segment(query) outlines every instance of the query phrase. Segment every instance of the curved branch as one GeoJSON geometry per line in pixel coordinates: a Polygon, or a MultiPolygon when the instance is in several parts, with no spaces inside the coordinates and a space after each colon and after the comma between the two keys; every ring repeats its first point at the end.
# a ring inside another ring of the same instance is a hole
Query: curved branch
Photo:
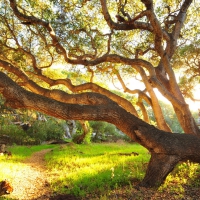
{"type": "Polygon", "coordinates": [[[185,103],[180,101],[180,100],[176,98],[164,87],[163,86],[158,80],[156,77],[151,77],[149,80],[155,88],[156,87],[159,91],[159,92],[171,102],[172,102],[174,105],[175,103],[180,110],[184,107],[183,106],[187,105],[185,103]]]}
{"type": "MultiPolygon", "coordinates": [[[[120,129],[126,133],[129,137],[136,141],[137,141],[133,128],[130,128],[136,124],[142,126],[144,122],[125,110],[120,106],[111,100],[110,99],[111,104],[91,105],[85,105],[65,103],[54,100],[41,95],[36,94],[28,91],[19,86],[6,75],[2,72],[0,72],[0,91],[6,99],[5,104],[13,108],[24,108],[33,109],[61,119],[86,120],[106,121],[115,125],[120,129]],[[129,119],[125,118],[129,115],[129,119]],[[130,123],[131,127],[128,125],[130,123]]],[[[93,97],[98,98],[100,97],[99,94],[92,93],[93,97]]],[[[74,95],[70,95],[73,100],[74,95]]]]}
{"type": "Polygon", "coordinates": [[[145,107],[143,103],[141,103],[143,102],[139,100],[136,104],[139,106],[142,112],[143,116],[143,120],[148,123],[149,123],[149,118],[145,107]]]}
{"type": "MultiPolygon", "coordinates": [[[[150,32],[153,32],[154,29],[150,23],[140,22],[137,21],[133,19],[133,21],[131,20],[126,23],[116,23],[112,20],[110,15],[108,11],[106,0],[101,0],[102,10],[104,17],[108,25],[111,29],[120,30],[130,30],[137,29],[146,30],[150,32]]],[[[163,35],[165,39],[169,41],[170,39],[169,35],[168,34],[164,29],[163,31],[163,35]]]]}
{"type": "Polygon", "coordinates": [[[163,66],[168,75],[170,81],[171,89],[172,90],[175,97],[179,99],[180,99],[180,101],[184,102],[181,92],[178,87],[177,84],[175,75],[170,64],[170,61],[177,47],[177,41],[179,37],[181,30],[182,27],[186,17],[186,12],[192,2],[192,0],[185,0],[181,7],[181,8],[177,16],[175,21],[176,21],[175,25],[171,34],[170,33],[171,37],[170,42],[167,42],[167,45],[165,53],[163,57],[162,58],[160,67],[163,66]]]}
{"type": "Polygon", "coordinates": [[[138,89],[132,90],[126,87],[126,86],[120,74],[119,73],[118,71],[116,74],[120,83],[121,83],[122,87],[125,93],[126,92],[127,92],[131,94],[138,94],[138,95],[140,99],[144,99],[150,106],[152,106],[152,102],[150,97],[149,96],[145,94],[146,93],[138,89]]]}
{"type": "Polygon", "coordinates": [[[99,93],[108,97],[120,105],[124,108],[126,108],[128,111],[136,116],[138,116],[137,112],[133,105],[130,102],[123,98],[113,93],[108,90],[105,89],[94,83],[87,83],[79,85],[76,86],[71,83],[71,80],[67,79],[61,79],[55,80],[49,79],[49,78],[42,75],[35,75],[39,78],[47,83],[52,86],[54,85],[58,85],[60,84],[64,85],[70,90],[74,93],[75,93],[86,90],[91,90],[91,91],[99,93]]]}
{"type": "Polygon", "coordinates": [[[137,112],[134,107],[130,102],[123,98],[93,83],[88,83],[77,86],[73,85],[70,80],[62,79],[57,80],[53,80],[41,74],[34,74],[34,75],[47,83],[52,86],[61,84],[64,85],[73,92],[75,93],[86,90],[90,90],[96,92],[96,96],[91,95],[94,93],[89,93],[89,92],[81,94],[76,94],[70,95],[63,91],[54,89],[55,90],[49,90],[41,87],[27,77],[27,75],[20,70],[9,63],[5,61],[0,60],[0,66],[12,73],[13,73],[22,80],[23,80],[23,85],[35,93],[38,94],[53,98],[61,102],[82,104],[85,105],[91,105],[104,104],[111,103],[109,99],[109,98],[113,100],[115,102],[128,110],[128,111],[136,116],[138,116],[137,112]]]}
{"type": "Polygon", "coordinates": [[[45,21],[40,19],[33,16],[28,16],[20,12],[17,7],[16,0],[10,0],[10,5],[13,10],[14,13],[18,18],[19,19],[26,22],[29,22],[29,26],[31,24],[36,25],[40,25],[44,27],[49,33],[49,34],[52,39],[53,46],[55,46],[58,50],[64,57],[66,61],[68,60],[67,53],[65,49],[59,42],[53,29],[49,23],[45,21]]]}
{"type": "Polygon", "coordinates": [[[176,22],[171,35],[172,35],[173,41],[170,45],[170,52],[169,56],[172,57],[176,49],[177,45],[177,40],[180,36],[181,30],[183,26],[186,16],[187,11],[192,2],[192,0],[185,0],[182,5],[178,14],[176,17],[176,22]]]}
{"type": "Polygon", "coordinates": [[[8,71],[14,74],[20,79],[23,81],[23,86],[24,86],[33,92],[56,100],[61,102],[74,104],[87,105],[94,105],[109,104],[114,102],[109,99],[109,98],[103,95],[97,93],[93,93],[87,92],[79,94],[67,94],[67,93],[60,90],[52,89],[54,90],[49,90],[41,87],[37,84],[28,78],[26,74],[17,68],[10,64],[5,61],[0,60],[0,67],[2,67],[8,71]]]}
{"type": "MultiPolygon", "coordinates": [[[[12,9],[13,9],[14,14],[21,20],[30,22],[33,24],[37,24],[42,26],[47,29],[48,33],[49,32],[51,39],[52,37],[53,46],[55,46],[63,56],[66,62],[70,63],[71,64],[93,65],[96,65],[102,62],[104,62],[115,61],[112,59],[117,59],[115,63],[120,61],[121,59],[121,62],[125,62],[126,58],[121,57],[113,54],[109,55],[105,55],[92,61],[88,61],[84,59],[81,58],[81,59],[72,60],[68,58],[66,50],[64,48],[59,42],[52,27],[51,27],[50,23],[44,21],[33,16],[28,16],[21,13],[19,11],[15,0],[10,0],[10,4],[12,9]]],[[[105,15],[112,21],[109,14],[107,10],[106,2],[105,0],[101,0],[102,3],[103,13],[105,12],[105,15]]],[[[150,18],[153,24],[154,21],[156,19],[153,17],[150,18]]],[[[163,34],[161,30],[157,33],[161,33],[162,36],[163,34]]],[[[129,59],[129,63],[130,61],[132,59],[129,59]]],[[[158,24],[156,21],[156,25],[158,24]]],[[[153,28],[152,31],[154,31],[153,28]]]]}
{"type": "Polygon", "coordinates": [[[152,104],[152,106],[156,120],[158,126],[161,130],[165,130],[166,131],[171,132],[171,131],[164,118],[161,107],[160,106],[156,95],[153,89],[153,88],[150,83],[149,84],[148,78],[143,68],[139,66],[134,66],[134,67],[140,74],[142,78],[146,88],[151,98],[152,104]]]}

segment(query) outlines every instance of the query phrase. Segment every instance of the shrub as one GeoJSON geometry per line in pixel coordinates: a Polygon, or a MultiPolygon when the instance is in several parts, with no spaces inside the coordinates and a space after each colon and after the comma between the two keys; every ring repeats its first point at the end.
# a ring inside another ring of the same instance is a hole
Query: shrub
{"type": "Polygon", "coordinates": [[[30,137],[33,138],[41,143],[41,142],[45,141],[62,139],[64,134],[64,129],[62,125],[55,120],[51,119],[47,121],[35,121],[32,125],[28,130],[27,132],[30,137]]]}
{"type": "Polygon", "coordinates": [[[115,142],[120,139],[130,142],[130,138],[125,135],[125,134],[120,131],[112,124],[105,122],[98,122],[92,121],[91,120],[90,125],[92,128],[94,133],[95,133],[92,138],[92,141],[95,142],[115,142]]]}
{"type": "Polygon", "coordinates": [[[10,138],[9,143],[11,144],[15,143],[21,145],[23,144],[25,139],[27,135],[23,130],[22,128],[13,124],[8,124],[10,125],[2,125],[0,128],[0,134],[2,135],[6,135],[10,138]]]}

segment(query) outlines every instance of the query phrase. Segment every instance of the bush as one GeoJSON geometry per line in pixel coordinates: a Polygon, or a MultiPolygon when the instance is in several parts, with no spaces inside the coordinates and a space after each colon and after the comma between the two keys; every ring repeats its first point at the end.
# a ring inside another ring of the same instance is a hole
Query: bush
{"type": "Polygon", "coordinates": [[[27,132],[30,137],[35,139],[36,140],[40,143],[44,141],[54,140],[58,140],[63,138],[64,133],[64,129],[62,125],[55,120],[51,119],[47,121],[35,121],[32,125],[28,130],[27,132]]]}
{"type": "Polygon", "coordinates": [[[58,123],[55,119],[51,119],[45,122],[43,121],[35,121],[27,131],[24,131],[22,127],[13,124],[1,125],[0,128],[0,136],[6,135],[8,138],[9,144],[26,145],[33,145],[40,144],[44,141],[53,140],[58,140],[63,138],[64,133],[64,129],[61,123],[58,123]]]}
{"type": "Polygon", "coordinates": [[[24,142],[26,139],[27,135],[23,130],[22,128],[13,124],[8,124],[10,125],[2,125],[0,129],[0,133],[1,135],[5,135],[9,137],[10,139],[9,138],[9,143],[12,144],[14,143],[20,145],[24,144],[24,142]]]}
{"type": "Polygon", "coordinates": [[[120,139],[130,142],[130,138],[125,135],[125,134],[120,131],[112,124],[106,122],[96,121],[98,122],[92,121],[91,120],[90,125],[92,128],[94,133],[92,139],[93,142],[115,142],[120,139]]]}

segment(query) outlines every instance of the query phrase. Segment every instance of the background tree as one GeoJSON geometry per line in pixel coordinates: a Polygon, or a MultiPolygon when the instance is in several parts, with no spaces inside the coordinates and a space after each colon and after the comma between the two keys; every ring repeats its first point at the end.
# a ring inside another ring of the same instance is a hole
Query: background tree
{"type": "Polygon", "coordinates": [[[179,161],[189,159],[196,162],[200,162],[200,140],[198,139],[200,131],[197,126],[177,82],[172,63],[173,58],[178,46],[188,38],[187,30],[192,30],[196,33],[194,25],[198,26],[198,2],[192,3],[192,0],[158,2],[154,4],[152,0],[130,1],[125,0],[113,1],[102,0],[98,1],[34,1],[30,0],[26,1],[6,0],[1,2],[0,19],[1,30],[0,41],[1,46],[0,63],[1,70],[0,75],[0,91],[6,99],[6,104],[14,108],[25,108],[34,109],[62,119],[106,121],[115,125],[132,139],[146,147],[151,153],[151,159],[142,186],[153,186],[161,184],[167,175],[179,161]],[[111,81],[117,79],[125,92],[138,96],[138,105],[142,111],[145,121],[149,120],[143,101],[147,102],[152,108],[158,129],[139,119],[137,111],[131,101],[113,93],[99,84],[97,80],[104,81],[107,75],[111,81]],[[170,129],[164,118],[158,99],[155,88],[172,104],[178,120],[183,130],[191,135],[170,134],[170,129]],[[77,77],[82,74],[89,77],[88,81],[75,85],[70,76],[63,79],[55,79],[44,74],[45,70],[54,64],[63,64],[63,70],[74,72],[77,77]],[[138,78],[143,84],[143,89],[132,89],[128,87],[127,81],[138,78]],[[190,23],[193,16],[197,19],[194,23],[190,23]],[[62,84],[66,89],[60,88],[62,84]]]}
{"type": "Polygon", "coordinates": [[[174,68],[178,70],[180,75],[180,80],[179,85],[182,92],[185,98],[189,98],[194,101],[200,101],[200,100],[195,98],[192,92],[195,88],[200,82],[200,41],[198,38],[198,34],[197,37],[192,38],[192,40],[189,44],[183,45],[182,46],[177,52],[175,56],[174,55],[173,64],[174,68]]]}

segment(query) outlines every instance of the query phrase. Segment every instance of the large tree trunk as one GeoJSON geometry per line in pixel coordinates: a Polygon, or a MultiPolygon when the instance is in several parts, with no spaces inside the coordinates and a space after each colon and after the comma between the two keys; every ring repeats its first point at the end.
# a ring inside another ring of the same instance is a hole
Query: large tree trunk
{"type": "Polygon", "coordinates": [[[179,160],[178,156],[174,155],[157,154],[153,153],[152,152],[150,161],[147,169],[145,176],[143,180],[140,184],[140,186],[147,187],[156,187],[161,185],[164,181],[168,174],[173,170],[175,166],[179,161],[179,160]]]}
{"type": "MultiPolygon", "coordinates": [[[[195,135],[189,134],[172,134],[172,133],[159,130],[143,121],[124,109],[114,102],[110,101],[109,102],[97,105],[81,105],[64,103],[27,91],[11,80],[8,76],[1,72],[0,73],[0,91],[6,99],[6,104],[14,108],[27,108],[36,110],[61,119],[88,120],[93,120],[106,121],[115,125],[132,139],[148,149],[151,154],[151,159],[147,169],[147,172],[145,177],[141,184],[146,187],[156,187],[161,184],[179,161],[184,161],[189,160],[200,163],[200,138],[195,135]]],[[[95,93],[91,93],[90,95],[100,97],[95,93]]],[[[102,96],[101,98],[106,98],[108,97],[102,96]]],[[[73,94],[72,98],[74,98],[73,94]]],[[[70,103],[71,99],[69,99],[70,103]]]]}

